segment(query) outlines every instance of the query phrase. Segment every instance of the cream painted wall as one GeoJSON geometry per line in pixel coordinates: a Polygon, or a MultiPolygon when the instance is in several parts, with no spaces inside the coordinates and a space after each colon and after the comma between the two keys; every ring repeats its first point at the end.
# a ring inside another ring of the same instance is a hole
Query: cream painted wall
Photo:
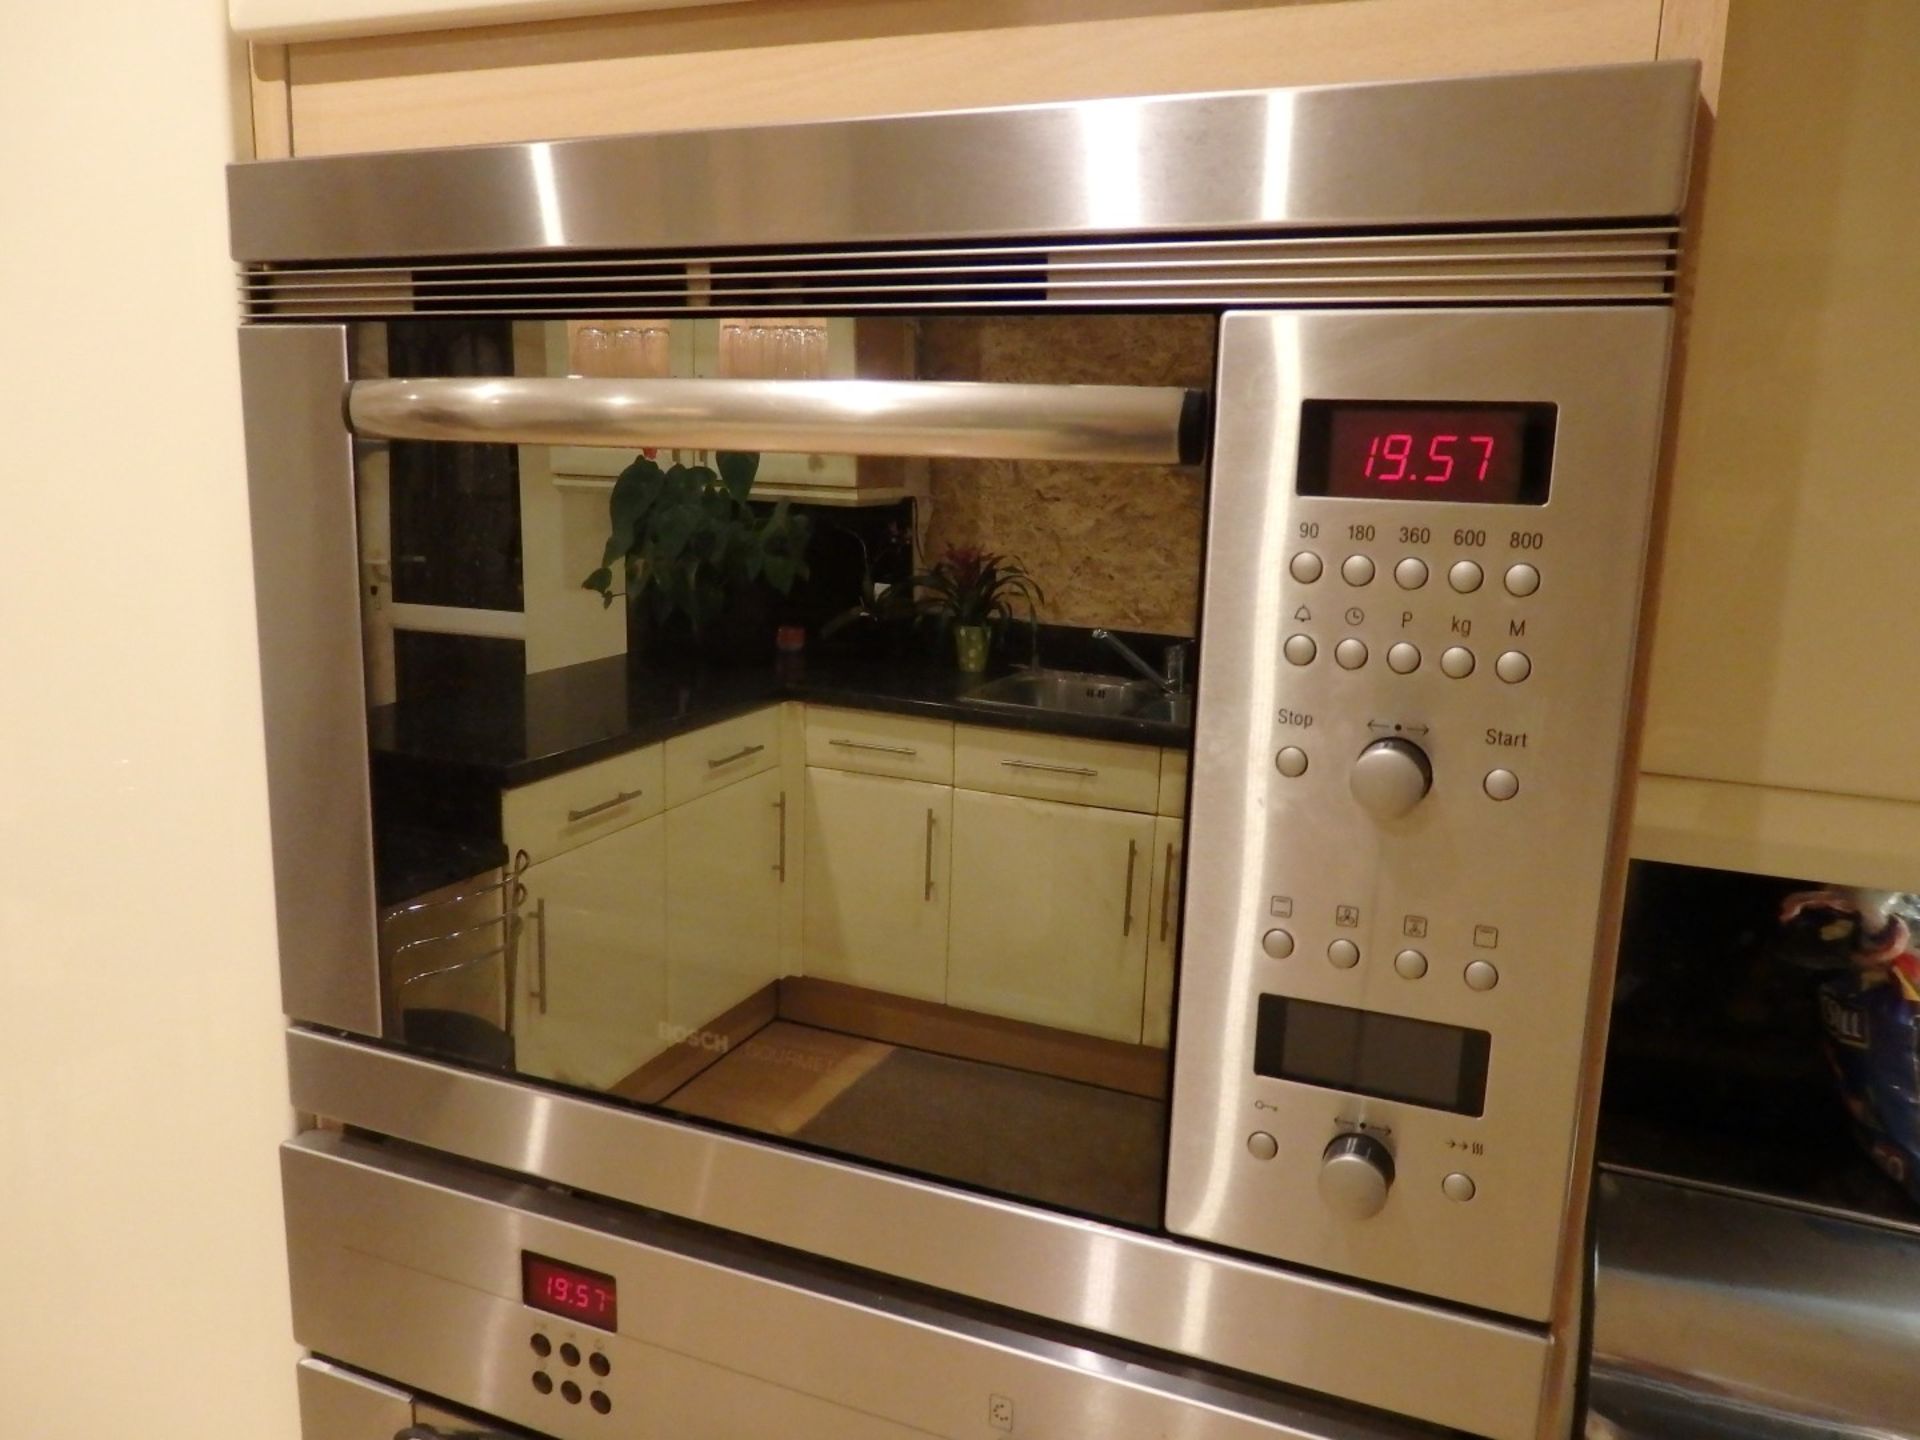
{"type": "Polygon", "coordinates": [[[0,997],[0,1434],[12,1439],[291,1440],[296,1430],[274,1145],[289,1128],[278,1019],[244,493],[221,167],[233,152],[232,69],[221,0],[90,0],[85,5],[7,4],[0,57],[0,405],[0,905],[0,997]]]}

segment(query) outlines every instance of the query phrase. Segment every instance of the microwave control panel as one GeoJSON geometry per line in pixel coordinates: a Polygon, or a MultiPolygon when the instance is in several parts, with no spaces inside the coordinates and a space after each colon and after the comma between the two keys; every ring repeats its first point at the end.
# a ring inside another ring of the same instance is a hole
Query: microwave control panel
{"type": "Polygon", "coordinates": [[[1596,1007],[1606,1005],[1619,883],[1616,842],[1670,329],[1662,307],[1230,315],[1222,322],[1167,1205],[1171,1230],[1215,1243],[1532,1320],[1547,1320],[1571,1238],[1575,1151],[1597,1090],[1596,1007]]]}

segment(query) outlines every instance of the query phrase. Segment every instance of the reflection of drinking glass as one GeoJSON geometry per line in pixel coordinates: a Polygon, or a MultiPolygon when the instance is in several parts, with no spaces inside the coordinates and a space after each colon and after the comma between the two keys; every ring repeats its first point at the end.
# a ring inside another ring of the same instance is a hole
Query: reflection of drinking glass
{"type": "Polygon", "coordinates": [[[598,326],[583,326],[576,332],[573,357],[575,373],[584,377],[600,377],[612,373],[611,367],[614,339],[606,330],[598,326]]]}

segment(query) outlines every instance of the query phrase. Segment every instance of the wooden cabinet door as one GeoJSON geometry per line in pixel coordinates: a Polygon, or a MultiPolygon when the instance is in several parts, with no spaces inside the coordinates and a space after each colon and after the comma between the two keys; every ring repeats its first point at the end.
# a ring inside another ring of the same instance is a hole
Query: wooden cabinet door
{"type": "Polygon", "coordinates": [[[696,1032],[780,976],[780,900],[784,881],[785,811],[782,773],[776,767],[667,811],[668,1019],[674,1033],[696,1032]]]}
{"type": "Polygon", "coordinates": [[[1156,819],[1154,825],[1146,968],[1141,1041],[1148,1045],[1164,1049],[1170,1042],[1184,858],[1184,821],[1163,816],[1156,819]]]}
{"type": "Polygon", "coordinates": [[[611,1087],[666,1046],[667,954],[665,912],[665,821],[658,816],[531,866],[526,872],[516,999],[517,1066],[525,1073],[592,1088],[611,1087]]]}
{"type": "Polygon", "coordinates": [[[945,1000],[949,887],[948,875],[954,791],[938,784],[809,767],[807,771],[803,951],[807,974],[894,994],[938,1001],[945,1000]]]}
{"type": "Polygon", "coordinates": [[[954,799],[953,896],[949,930],[948,1001],[951,1005],[1131,1042],[1140,1041],[1155,819],[1149,815],[958,790],[954,799]]]}

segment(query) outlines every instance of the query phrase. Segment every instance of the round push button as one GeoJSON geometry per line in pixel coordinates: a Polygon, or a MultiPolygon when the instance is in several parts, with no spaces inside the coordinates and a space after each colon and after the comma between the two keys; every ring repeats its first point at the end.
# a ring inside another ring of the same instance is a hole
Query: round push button
{"type": "Polygon", "coordinates": [[[1511,650],[1502,653],[1496,661],[1495,667],[1496,673],[1502,681],[1512,684],[1521,682],[1527,679],[1531,672],[1531,661],[1525,653],[1511,650]]]}
{"type": "Polygon", "coordinates": [[[552,1351],[552,1346],[548,1336],[536,1332],[530,1339],[530,1347],[536,1355],[542,1358],[548,1357],[552,1351]]]}
{"type": "Polygon", "coordinates": [[[532,1385],[537,1392],[543,1395],[551,1393],[554,1387],[551,1377],[545,1371],[536,1371],[532,1376],[532,1385]]]}
{"type": "Polygon", "coordinates": [[[561,1388],[562,1397],[570,1404],[577,1404],[581,1402],[583,1392],[578,1384],[570,1379],[562,1383],[561,1388]]]}
{"type": "Polygon", "coordinates": [[[1368,660],[1369,652],[1364,642],[1356,638],[1349,637],[1342,640],[1336,645],[1335,658],[1340,667],[1347,670],[1354,670],[1363,667],[1368,660]]]}
{"type": "Polygon", "coordinates": [[[601,1391],[595,1389],[590,1396],[590,1404],[597,1413],[604,1415],[610,1412],[612,1405],[611,1398],[601,1391]]]}
{"type": "Polygon", "coordinates": [[[581,1354],[577,1346],[569,1342],[563,1344],[560,1348],[560,1356],[564,1363],[570,1367],[578,1366],[581,1359],[581,1354]]]}
{"type": "Polygon", "coordinates": [[[1398,562],[1393,572],[1396,583],[1403,589],[1414,590],[1421,588],[1426,584],[1429,577],[1429,569],[1424,561],[1416,557],[1407,557],[1398,562]]]}
{"type": "Polygon", "coordinates": [[[1517,597],[1531,596],[1539,589],[1541,581],[1538,570],[1532,564],[1514,564],[1507,570],[1504,579],[1505,587],[1509,593],[1517,597]]]}
{"type": "Polygon", "coordinates": [[[1397,674],[1408,674],[1418,669],[1421,662],[1421,654],[1417,647],[1407,642],[1400,642],[1392,645],[1387,653],[1387,662],[1390,669],[1397,674]]]}
{"type": "Polygon", "coordinates": [[[1371,583],[1376,573],[1376,568],[1372,559],[1364,555],[1351,555],[1344,560],[1341,567],[1342,577],[1349,586],[1362,587],[1371,583]]]}
{"type": "Polygon", "coordinates": [[[1356,943],[1346,939],[1337,939],[1329,944],[1327,953],[1330,961],[1337,969],[1352,969],[1360,960],[1360,952],[1356,943]]]}
{"type": "Polygon", "coordinates": [[[1317,644],[1309,635],[1297,633],[1288,637],[1283,645],[1283,652],[1287,661],[1296,666],[1304,666],[1310,664],[1317,655],[1317,644]]]}
{"type": "Polygon", "coordinates": [[[1471,674],[1475,667],[1475,658],[1471,650],[1464,647],[1454,646],[1444,651],[1439,664],[1443,673],[1450,678],[1463,678],[1471,674]]]}
{"type": "Polygon", "coordinates": [[[1410,980],[1416,980],[1424,977],[1428,970],[1428,962],[1424,954],[1417,950],[1409,948],[1401,951],[1395,956],[1394,965],[1396,973],[1403,978],[1410,980]]]}
{"type": "Polygon", "coordinates": [[[1262,950],[1271,958],[1278,960],[1288,958],[1294,951],[1294,939],[1287,930],[1280,928],[1267,930],[1262,938],[1262,950]]]}
{"type": "Polygon", "coordinates": [[[1474,960],[1467,965],[1464,972],[1465,982],[1470,989],[1481,992],[1489,991],[1499,983],[1499,974],[1494,965],[1484,960],[1474,960]]]}
{"type": "Polygon", "coordinates": [[[1451,1172],[1444,1177],[1441,1186],[1443,1193],[1448,1199],[1458,1202],[1466,1202],[1474,1198],[1477,1190],[1476,1184],[1470,1176],[1462,1172],[1451,1172]]]}
{"type": "Polygon", "coordinates": [[[1505,801],[1515,797],[1520,787],[1518,778],[1512,771],[1502,768],[1496,768],[1487,773],[1483,782],[1484,791],[1491,798],[1497,801],[1505,801]]]}
{"type": "Polygon", "coordinates": [[[1263,1161],[1272,1160],[1278,1153],[1278,1142],[1272,1134],[1262,1131],[1257,1131],[1250,1134],[1246,1142],[1248,1151],[1255,1159],[1263,1161]]]}
{"type": "Polygon", "coordinates": [[[611,1366],[609,1358],[603,1353],[595,1352],[589,1356],[589,1368],[595,1376],[606,1377],[610,1372],[611,1366]]]}
{"type": "Polygon", "coordinates": [[[1316,553],[1309,551],[1301,551],[1292,556],[1288,569],[1294,580],[1306,584],[1315,583],[1323,573],[1323,562],[1316,553]]]}
{"type": "Polygon", "coordinates": [[[1448,582],[1457,593],[1471,593],[1478,590],[1483,583],[1484,573],[1480,565],[1470,560],[1461,560],[1449,567],[1448,582]]]}
{"type": "Polygon", "coordinates": [[[1288,778],[1296,778],[1305,773],[1308,767],[1308,756],[1304,750],[1296,746],[1287,746],[1278,751],[1276,757],[1276,767],[1281,774],[1288,778]]]}

